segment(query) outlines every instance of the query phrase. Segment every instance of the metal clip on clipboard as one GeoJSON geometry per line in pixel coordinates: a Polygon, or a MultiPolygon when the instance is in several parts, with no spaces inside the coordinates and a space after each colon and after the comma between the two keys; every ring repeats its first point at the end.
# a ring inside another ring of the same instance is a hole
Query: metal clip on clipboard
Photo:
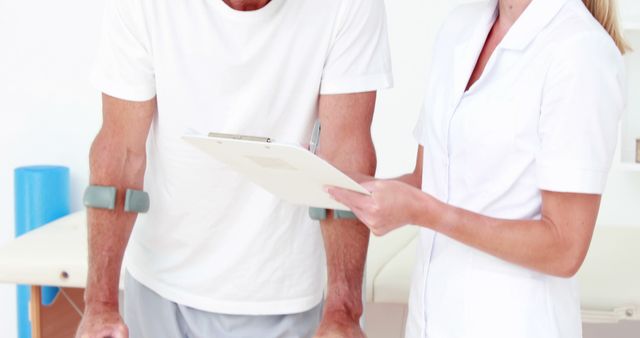
{"type": "MultiPolygon", "coordinates": [[[[320,139],[321,125],[319,120],[315,122],[313,130],[309,148],[312,153],[316,154],[320,139]]],[[[327,209],[310,207],[309,210],[309,215],[311,219],[316,220],[326,220],[328,215],[327,209]]],[[[352,212],[343,210],[333,210],[333,219],[358,219],[352,212]]]]}

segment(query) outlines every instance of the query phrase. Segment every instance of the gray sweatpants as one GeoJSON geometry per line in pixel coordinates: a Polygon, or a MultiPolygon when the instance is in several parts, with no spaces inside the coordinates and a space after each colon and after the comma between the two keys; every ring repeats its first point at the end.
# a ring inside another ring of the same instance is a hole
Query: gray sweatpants
{"type": "Polygon", "coordinates": [[[124,319],[129,329],[130,338],[299,338],[305,338],[312,337],[320,321],[322,313],[322,303],[307,312],[293,314],[253,316],[249,315],[232,315],[212,313],[195,309],[169,301],[135,280],[130,274],[126,273],[125,278],[124,319]]]}

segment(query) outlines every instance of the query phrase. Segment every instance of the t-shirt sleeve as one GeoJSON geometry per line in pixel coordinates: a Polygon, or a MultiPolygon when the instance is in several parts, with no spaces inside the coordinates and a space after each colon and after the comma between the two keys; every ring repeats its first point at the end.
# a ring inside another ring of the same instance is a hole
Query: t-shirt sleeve
{"type": "Polygon", "coordinates": [[[392,87],[392,76],[385,9],[383,0],[345,0],[341,11],[336,20],[336,28],[332,44],[324,67],[320,92],[322,94],[340,94],[373,91],[392,87]]]}
{"type": "Polygon", "coordinates": [[[138,0],[107,0],[103,22],[103,28],[99,51],[94,66],[91,76],[92,83],[105,94],[122,99],[132,101],[145,101],[155,97],[155,78],[152,60],[149,35],[141,6],[138,0]]]}
{"type": "Polygon", "coordinates": [[[550,66],[544,87],[538,130],[541,145],[536,157],[536,168],[539,188],[543,190],[579,193],[599,194],[603,192],[617,142],[618,122],[625,105],[625,89],[624,68],[621,56],[610,39],[603,34],[588,33],[575,38],[561,46],[550,66]]]}

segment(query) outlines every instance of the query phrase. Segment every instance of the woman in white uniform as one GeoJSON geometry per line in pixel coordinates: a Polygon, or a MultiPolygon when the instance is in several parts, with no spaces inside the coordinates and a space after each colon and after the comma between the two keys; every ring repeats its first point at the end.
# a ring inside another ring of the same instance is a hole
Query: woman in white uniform
{"type": "Polygon", "coordinates": [[[330,187],[329,192],[339,201],[349,206],[374,234],[381,235],[406,224],[421,226],[418,260],[414,275],[406,337],[456,338],[581,338],[580,298],[574,275],[581,265],[587,252],[597,217],[600,201],[616,144],[618,121],[625,104],[625,76],[621,53],[627,49],[617,30],[615,0],[495,0],[487,2],[462,5],[450,15],[437,37],[428,91],[415,135],[420,144],[415,172],[392,180],[375,180],[362,184],[373,193],[369,196],[330,187]]]}

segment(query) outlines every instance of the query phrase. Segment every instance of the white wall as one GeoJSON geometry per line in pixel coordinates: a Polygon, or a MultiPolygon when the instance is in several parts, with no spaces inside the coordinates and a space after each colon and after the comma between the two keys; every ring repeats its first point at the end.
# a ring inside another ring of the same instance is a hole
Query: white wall
{"type": "MultiPolygon", "coordinates": [[[[29,0],[0,0],[0,233],[0,246],[14,237],[13,201],[13,169],[18,166],[37,164],[59,164],[71,167],[72,189],[72,208],[77,211],[82,188],[87,182],[87,155],[90,142],[99,125],[99,95],[89,87],[87,76],[96,46],[95,37],[99,29],[102,1],[61,0],[57,1],[29,0]]],[[[15,300],[15,286],[0,285],[0,332],[2,337],[16,337],[15,300]]]]}
{"type": "Polygon", "coordinates": [[[437,31],[449,8],[454,1],[438,0],[409,0],[397,1],[387,0],[387,6],[390,40],[393,64],[394,88],[379,93],[373,128],[374,140],[378,155],[378,176],[387,177],[399,175],[413,170],[417,148],[417,144],[413,137],[413,131],[423,99],[421,93],[425,90],[427,69],[430,65],[432,45],[437,31]]]}
{"type": "MultiPolygon", "coordinates": [[[[623,122],[621,138],[621,157],[624,162],[633,162],[636,158],[636,139],[640,139],[640,100],[637,96],[632,94],[627,107],[628,114],[625,114],[623,122]]],[[[634,46],[636,46],[633,52],[627,54],[625,57],[627,72],[631,74],[640,74],[640,53],[637,46],[640,46],[640,27],[634,30],[628,30],[626,33],[627,41],[634,46]]],[[[629,93],[640,93],[640,76],[629,77],[629,93]]],[[[637,22],[640,23],[640,18],[637,22]]]]}
{"type": "MultiPolygon", "coordinates": [[[[87,155],[90,142],[100,123],[99,95],[90,86],[87,79],[96,44],[103,1],[60,0],[56,1],[32,0],[0,0],[0,156],[0,245],[13,238],[13,167],[43,163],[67,165],[71,168],[74,211],[78,209],[81,192],[87,181],[87,155]]],[[[416,146],[411,134],[421,103],[424,81],[434,35],[447,10],[455,0],[387,0],[396,89],[381,92],[374,125],[374,136],[379,156],[379,175],[386,177],[406,172],[413,168],[416,146]]],[[[602,223],[640,226],[640,216],[636,214],[640,200],[640,173],[613,172],[600,216],[602,223]]],[[[14,286],[0,285],[0,331],[3,337],[15,337],[14,286]]]]}

